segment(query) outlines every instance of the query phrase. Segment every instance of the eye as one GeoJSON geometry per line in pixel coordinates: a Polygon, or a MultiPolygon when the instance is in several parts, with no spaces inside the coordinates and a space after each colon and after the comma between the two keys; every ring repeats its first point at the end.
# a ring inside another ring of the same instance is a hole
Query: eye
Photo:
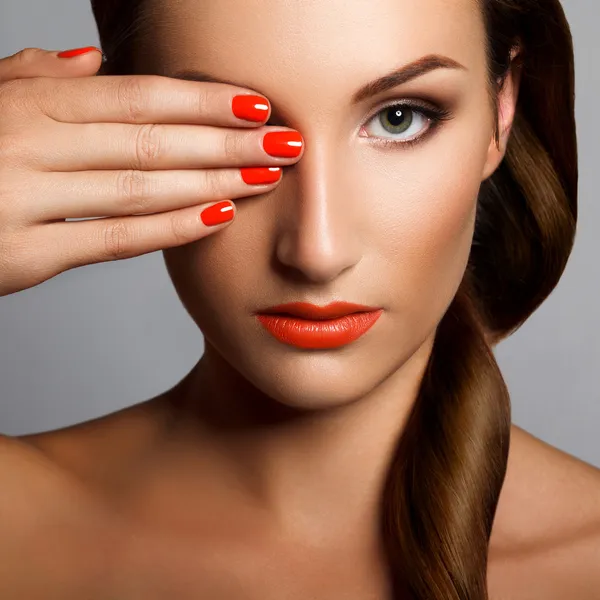
{"type": "Polygon", "coordinates": [[[373,142],[385,145],[415,144],[422,139],[442,121],[450,118],[450,112],[439,107],[421,105],[420,103],[396,101],[380,110],[366,124],[361,127],[361,132],[368,132],[360,137],[371,137],[376,138],[373,142]]]}

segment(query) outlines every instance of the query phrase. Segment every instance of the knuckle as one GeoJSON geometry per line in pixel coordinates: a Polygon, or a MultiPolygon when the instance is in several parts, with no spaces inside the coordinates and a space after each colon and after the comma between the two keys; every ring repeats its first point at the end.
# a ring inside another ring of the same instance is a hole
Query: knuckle
{"type": "Polygon", "coordinates": [[[230,160],[239,159],[242,153],[245,139],[240,133],[233,131],[226,131],[223,137],[223,153],[226,160],[230,160]]]}
{"type": "Polygon", "coordinates": [[[121,220],[117,220],[104,226],[104,251],[106,256],[110,259],[116,260],[128,257],[132,243],[133,233],[127,223],[121,220]]]}
{"type": "Polygon", "coordinates": [[[0,170],[0,239],[3,234],[2,229],[9,221],[14,210],[15,203],[13,186],[8,177],[5,177],[0,170]]]}
{"type": "Polygon", "coordinates": [[[162,149],[161,138],[162,129],[160,125],[152,123],[146,124],[140,126],[137,132],[135,142],[135,156],[136,164],[141,168],[150,167],[160,158],[162,149]]]}
{"type": "Polygon", "coordinates": [[[24,90],[27,85],[27,80],[23,79],[12,79],[0,82],[0,106],[3,114],[5,114],[9,109],[18,107],[21,102],[22,103],[24,90]]]}
{"type": "Polygon", "coordinates": [[[144,113],[147,98],[146,83],[147,79],[141,76],[119,78],[117,85],[117,97],[119,104],[122,108],[125,119],[130,122],[137,122],[144,113]]]}
{"type": "Polygon", "coordinates": [[[4,134],[0,136],[0,156],[3,161],[7,159],[11,155],[15,148],[16,136],[4,134]]]}
{"type": "Polygon", "coordinates": [[[16,62],[23,64],[28,64],[36,60],[45,54],[45,53],[41,48],[27,47],[21,50],[14,55],[13,56],[16,62]]]}
{"type": "Polygon", "coordinates": [[[206,88],[207,87],[200,87],[196,94],[196,104],[197,116],[201,118],[206,117],[210,112],[210,94],[206,88]]]}
{"type": "Polygon", "coordinates": [[[15,79],[4,81],[0,81],[0,131],[8,131],[22,128],[24,126],[31,126],[31,122],[32,113],[39,112],[39,108],[41,103],[48,92],[43,83],[39,83],[42,78],[30,77],[29,78],[15,79]]]}
{"type": "Polygon", "coordinates": [[[198,236],[195,236],[193,227],[191,227],[189,215],[179,211],[180,212],[175,212],[170,215],[170,232],[177,245],[183,245],[196,240],[198,236]]]}
{"type": "Polygon", "coordinates": [[[119,172],[117,179],[117,196],[129,214],[133,214],[145,212],[148,206],[150,196],[147,178],[144,172],[134,169],[119,172]]]}
{"type": "Polygon", "coordinates": [[[0,230],[0,264],[5,265],[9,264],[13,260],[15,251],[15,247],[12,239],[9,235],[5,227],[0,230]]]}
{"type": "Polygon", "coordinates": [[[0,232],[0,269],[4,272],[10,269],[14,269],[17,265],[21,265],[26,262],[25,258],[28,250],[31,246],[30,240],[26,240],[15,232],[7,230],[9,228],[3,228],[0,232]]]}
{"type": "Polygon", "coordinates": [[[22,135],[12,134],[8,134],[0,134],[0,168],[15,164],[24,154],[26,150],[23,137],[22,135]]]}
{"type": "Polygon", "coordinates": [[[222,195],[226,185],[226,180],[227,178],[225,172],[221,169],[213,169],[211,170],[206,170],[202,173],[201,194],[204,197],[208,199],[218,198],[222,195]]]}

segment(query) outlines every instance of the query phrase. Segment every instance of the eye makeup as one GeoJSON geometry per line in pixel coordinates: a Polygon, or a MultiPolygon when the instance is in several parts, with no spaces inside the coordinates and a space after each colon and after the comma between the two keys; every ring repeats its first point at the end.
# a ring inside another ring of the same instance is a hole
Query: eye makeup
{"type": "MultiPolygon", "coordinates": [[[[427,127],[424,132],[410,138],[401,140],[374,135],[366,135],[359,136],[369,138],[370,142],[383,147],[389,148],[410,147],[422,142],[426,139],[445,121],[451,120],[453,116],[452,112],[447,108],[432,103],[414,99],[410,100],[404,99],[396,99],[377,109],[375,113],[367,119],[365,123],[361,126],[360,130],[362,133],[369,124],[378,118],[381,124],[381,115],[385,115],[390,109],[395,108],[394,116],[397,117],[415,114],[421,115],[427,121],[427,127]]],[[[393,136],[394,132],[388,132],[393,136]]]]}
{"type": "MultiPolygon", "coordinates": [[[[397,109],[396,116],[417,114],[428,123],[425,131],[408,139],[395,139],[389,137],[374,135],[360,135],[360,137],[369,139],[369,143],[386,148],[411,147],[427,139],[445,121],[451,120],[454,116],[450,109],[433,102],[416,99],[395,99],[386,103],[369,116],[360,127],[359,131],[364,132],[366,127],[377,118],[381,119],[381,115],[393,108],[397,109]]],[[[286,126],[276,118],[274,108],[270,118],[264,126],[286,126]]],[[[388,132],[392,137],[394,132],[388,132]]]]}

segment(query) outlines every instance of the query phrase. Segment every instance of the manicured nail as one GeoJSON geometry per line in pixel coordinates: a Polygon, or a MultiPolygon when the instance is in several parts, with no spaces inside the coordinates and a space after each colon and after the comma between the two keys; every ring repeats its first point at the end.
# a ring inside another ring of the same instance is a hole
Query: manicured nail
{"type": "Polygon", "coordinates": [[[81,55],[89,52],[93,50],[97,51],[102,53],[99,48],[92,46],[87,47],[72,49],[63,51],[57,54],[58,57],[65,58],[69,58],[81,55]]]}
{"type": "Polygon", "coordinates": [[[240,168],[242,178],[245,183],[253,185],[262,184],[271,184],[277,182],[281,176],[281,168],[277,167],[263,168],[265,167],[249,167],[249,168],[240,168]]]}
{"type": "Polygon", "coordinates": [[[277,157],[291,158],[299,156],[302,150],[303,142],[303,138],[299,132],[293,131],[284,131],[280,132],[271,132],[264,135],[263,142],[263,148],[269,155],[277,157]]]}
{"type": "Polygon", "coordinates": [[[204,224],[208,226],[215,226],[230,221],[234,218],[234,211],[233,204],[228,201],[222,201],[201,211],[201,218],[204,224]]]}
{"type": "Polygon", "coordinates": [[[265,120],[269,112],[269,103],[267,99],[261,96],[255,95],[236,95],[232,101],[232,109],[235,116],[241,119],[258,122],[265,120]]]}

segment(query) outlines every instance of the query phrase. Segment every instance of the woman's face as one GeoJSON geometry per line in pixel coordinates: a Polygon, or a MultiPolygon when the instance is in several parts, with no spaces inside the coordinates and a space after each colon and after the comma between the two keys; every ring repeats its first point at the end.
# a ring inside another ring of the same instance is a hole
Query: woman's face
{"type": "Polygon", "coordinates": [[[465,271],[471,245],[477,197],[481,182],[493,172],[502,158],[493,141],[493,114],[488,93],[482,16],[474,0],[180,0],[176,2],[156,2],[152,43],[159,53],[161,71],[167,74],[196,69],[266,95],[273,107],[271,123],[297,129],[305,139],[304,155],[296,165],[284,168],[282,182],[270,192],[237,200],[237,217],[229,227],[195,243],[164,251],[166,264],[180,298],[204,334],[207,351],[215,350],[235,369],[265,394],[290,406],[323,407],[350,402],[371,392],[390,376],[402,379],[419,355],[425,362],[437,325],[453,299],[465,271]],[[253,313],[268,306],[295,301],[324,305],[338,299],[383,308],[380,318],[366,334],[350,344],[334,349],[303,349],[279,342],[263,328],[253,313]],[[368,83],[425,56],[438,55],[463,66],[436,68],[409,81],[355,102],[354,93],[368,83]],[[436,127],[420,108],[402,109],[397,103],[416,103],[448,114],[436,127]]]}

